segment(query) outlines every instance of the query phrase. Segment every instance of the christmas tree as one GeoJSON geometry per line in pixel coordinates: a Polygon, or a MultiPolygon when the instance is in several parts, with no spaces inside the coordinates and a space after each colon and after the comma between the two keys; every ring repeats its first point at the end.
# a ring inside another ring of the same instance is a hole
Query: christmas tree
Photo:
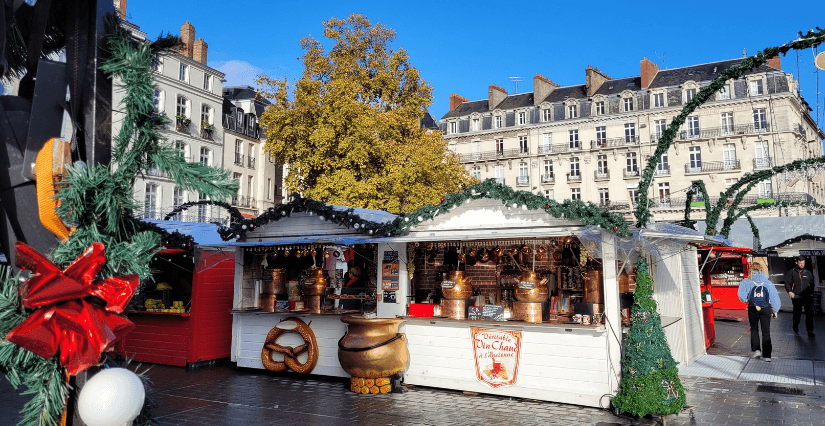
{"type": "Polygon", "coordinates": [[[652,298],[652,279],[649,273],[645,259],[641,257],[637,261],[637,280],[634,294],[635,300],[631,313],[631,327],[626,339],[625,355],[622,361],[622,377],[620,391],[611,403],[620,411],[642,417],[648,414],[665,415],[679,413],[686,403],[685,390],[679,379],[677,368],[664,334],[656,302],[652,298]]]}

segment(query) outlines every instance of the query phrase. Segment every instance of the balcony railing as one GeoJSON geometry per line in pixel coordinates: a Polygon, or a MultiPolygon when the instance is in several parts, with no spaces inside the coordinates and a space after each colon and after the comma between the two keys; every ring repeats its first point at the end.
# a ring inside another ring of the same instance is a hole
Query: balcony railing
{"type": "Polygon", "coordinates": [[[249,157],[248,160],[248,168],[253,169],[255,168],[256,157],[249,157]]]}
{"type": "Polygon", "coordinates": [[[529,186],[529,176],[518,176],[516,181],[516,185],[519,186],[529,186]]]}
{"type": "Polygon", "coordinates": [[[190,126],[180,121],[176,121],[176,123],[175,130],[179,132],[189,134],[191,133],[190,126]]]}
{"type": "MultiPolygon", "coordinates": [[[[740,206],[744,206],[775,202],[783,202],[802,201],[800,202],[815,201],[814,197],[806,193],[796,192],[776,193],[772,191],[767,191],[762,193],[745,195],[740,202],[740,206]]],[[[716,196],[711,197],[706,201],[701,195],[697,195],[692,200],[692,208],[704,208],[708,205],[714,205],[718,204],[720,197],[716,196]]],[[[684,207],[686,200],[685,198],[673,199],[673,205],[680,208],[684,207]]],[[[729,205],[733,202],[735,195],[730,197],[725,201],[729,205]]]]}
{"type": "Polygon", "coordinates": [[[658,165],[656,169],[655,170],[655,174],[658,176],[667,176],[671,173],[669,165],[658,165]]]}
{"type": "MultiPolygon", "coordinates": [[[[204,205],[202,206],[193,206],[186,210],[176,213],[169,220],[187,222],[195,222],[214,223],[225,226],[229,224],[229,215],[222,208],[215,206],[204,205]]],[[[158,220],[163,220],[170,213],[174,210],[174,206],[164,208],[146,208],[139,210],[133,212],[134,217],[141,219],[158,220]]]]}
{"type": "Polygon", "coordinates": [[[167,172],[159,171],[161,170],[154,168],[153,168],[145,170],[145,175],[148,176],[165,178],[169,178],[169,174],[167,172]]]}
{"type": "Polygon", "coordinates": [[[632,145],[639,145],[639,138],[636,136],[624,136],[626,137],[610,138],[600,139],[591,141],[591,148],[597,149],[598,148],[605,148],[618,147],[632,145]]]}
{"type": "Polygon", "coordinates": [[[201,138],[209,140],[214,140],[214,128],[210,128],[202,127],[201,129],[200,136],[201,138]]]}
{"type": "Polygon", "coordinates": [[[243,155],[239,153],[235,153],[235,159],[234,163],[235,165],[243,167],[244,165],[244,155],[243,155]]]}
{"type": "Polygon", "coordinates": [[[507,149],[493,151],[477,152],[464,154],[460,154],[460,162],[465,163],[467,162],[480,161],[513,158],[524,156],[528,156],[530,152],[523,152],[518,148],[513,148],[507,149]]]}
{"type": "Polygon", "coordinates": [[[222,125],[224,129],[239,133],[252,138],[261,139],[264,135],[261,127],[256,123],[252,126],[242,125],[244,124],[238,125],[236,116],[232,114],[223,114],[222,119],[222,125]]]}
{"type": "Polygon", "coordinates": [[[634,178],[639,177],[639,170],[637,169],[633,169],[629,170],[625,168],[624,171],[624,177],[627,178],[634,178]]]}
{"type": "Polygon", "coordinates": [[[605,169],[598,169],[594,171],[594,180],[598,181],[605,180],[609,180],[609,170],[605,169]]]}
{"type": "Polygon", "coordinates": [[[541,183],[546,184],[550,184],[554,183],[554,174],[550,173],[551,174],[545,174],[541,175],[541,183]]]}
{"type": "MultiPolygon", "coordinates": [[[[701,138],[709,138],[740,135],[769,132],[771,126],[766,121],[755,125],[754,123],[729,126],[706,128],[692,130],[684,130],[680,132],[677,138],[681,140],[701,138]]],[[[651,140],[654,140],[654,135],[651,135],[651,140]]]]}
{"type": "Polygon", "coordinates": [[[691,174],[706,173],[726,171],[741,170],[740,160],[725,160],[727,161],[715,162],[702,162],[698,165],[685,164],[685,174],[691,174]]]}
{"type": "Polygon", "coordinates": [[[756,170],[761,169],[765,169],[773,167],[772,158],[770,157],[759,157],[761,158],[757,158],[753,159],[753,168],[756,170]]]}
{"type": "Polygon", "coordinates": [[[257,201],[254,197],[242,196],[236,196],[232,198],[231,203],[232,205],[237,207],[252,208],[258,208],[257,201]]]}
{"type": "Polygon", "coordinates": [[[568,174],[567,177],[567,182],[569,183],[576,182],[580,182],[582,181],[582,177],[581,174],[568,174]]]}

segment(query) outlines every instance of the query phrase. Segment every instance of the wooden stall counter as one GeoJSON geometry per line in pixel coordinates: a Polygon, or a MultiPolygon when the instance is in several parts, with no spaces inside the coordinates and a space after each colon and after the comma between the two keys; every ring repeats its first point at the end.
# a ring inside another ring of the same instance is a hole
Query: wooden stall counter
{"type": "MultiPolygon", "coordinates": [[[[338,358],[338,341],[346,334],[347,325],[340,320],[342,316],[351,314],[328,312],[313,314],[305,312],[267,312],[259,310],[232,310],[233,324],[231,359],[239,367],[265,369],[262,359],[262,350],[265,344],[269,332],[285,319],[292,318],[298,318],[308,325],[315,337],[318,354],[318,361],[315,367],[308,374],[341,377],[351,377],[341,368],[338,358]]],[[[305,343],[304,339],[296,333],[284,333],[277,340],[279,345],[296,347],[305,343]]],[[[307,353],[298,356],[298,362],[304,363],[307,359],[307,353]]],[[[275,361],[283,361],[283,355],[276,354],[271,358],[275,361]]]]}
{"type": "Polygon", "coordinates": [[[410,355],[410,366],[404,377],[405,383],[410,384],[566,403],[598,407],[602,396],[611,393],[609,382],[608,333],[603,325],[564,324],[474,320],[458,320],[424,317],[406,317],[400,331],[406,334],[410,355]]]}

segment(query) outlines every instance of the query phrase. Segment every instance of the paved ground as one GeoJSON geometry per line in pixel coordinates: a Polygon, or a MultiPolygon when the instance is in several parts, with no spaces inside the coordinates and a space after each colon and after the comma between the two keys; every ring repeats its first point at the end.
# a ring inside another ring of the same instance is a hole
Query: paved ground
{"type": "MultiPolygon", "coordinates": [[[[773,348],[772,359],[790,359],[825,360],[825,316],[815,316],[814,327],[818,337],[808,338],[805,328],[803,316],[799,335],[792,332],[792,313],[780,312],[771,324],[771,333],[773,348]]],[[[734,355],[750,357],[750,330],[746,311],[732,310],[716,310],[716,343],[707,352],[712,355],[734,355]]]]}
{"type": "MultiPolygon", "coordinates": [[[[484,395],[470,396],[459,392],[417,387],[403,394],[360,396],[349,391],[346,383],[338,379],[307,379],[303,377],[278,375],[258,370],[236,369],[232,363],[224,362],[214,366],[191,371],[179,367],[154,366],[150,371],[157,406],[154,411],[160,425],[273,425],[278,424],[323,425],[461,425],[496,424],[521,425],[657,425],[652,419],[630,419],[600,409],[484,395]]],[[[812,366],[811,380],[779,384],[760,380],[777,377],[761,376],[767,363],[739,356],[750,354],[749,347],[742,350],[741,342],[748,325],[736,322],[718,322],[718,345],[710,352],[721,351],[735,365],[718,369],[723,372],[740,370],[735,378],[721,379],[682,374],[681,379],[688,391],[688,405],[693,407],[694,418],[687,412],[667,419],[667,425],[752,425],[756,424],[825,425],[825,386],[817,385],[825,382],[825,363],[819,341],[809,342],[806,337],[775,337],[774,341],[792,342],[806,360],[791,360],[791,348],[782,356],[777,353],[770,373],[776,375],[784,368],[792,375],[799,362],[812,366]]],[[[28,398],[17,394],[5,380],[0,380],[0,426],[15,425],[19,418],[19,410],[28,398]]],[[[790,331],[790,314],[781,314],[775,324],[781,331],[785,320],[790,331]]],[[[825,341],[825,323],[819,328],[825,341]]]]}

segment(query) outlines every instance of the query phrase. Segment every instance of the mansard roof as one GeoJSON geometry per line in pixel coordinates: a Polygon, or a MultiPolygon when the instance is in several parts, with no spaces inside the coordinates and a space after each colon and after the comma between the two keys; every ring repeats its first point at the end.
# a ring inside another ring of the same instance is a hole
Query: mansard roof
{"type": "MultiPolygon", "coordinates": [[[[678,86],[689,80],[699,82],[712,80],[721,72],[739,64],[743,58],[738,58],[664,70],[659,70],[651,83],[649,89],[678,86]]],[[[605,81],[594,94],[609,96],[618,94],[626,90],[637,91],[641,90],[641,76],[633,76],[618,79],[605,81]]],[[[542,102],[562,102],[570,98],[577,99],[588,99],[586,85],[582,84],[555,88],[542,102]]],[[[442,119],[465,116],[475,113],[481,113],[490,112],[488,99],[464,102],[455,109],[445,114],[442,119]]],[[[508,110],[524,107],[533,106],[533,92],[507,96],[496,109],[508,110]]],[[[767,65],[763,65],[745,73],[747,75],[771,72],[781,71],[767,65]]]]}

